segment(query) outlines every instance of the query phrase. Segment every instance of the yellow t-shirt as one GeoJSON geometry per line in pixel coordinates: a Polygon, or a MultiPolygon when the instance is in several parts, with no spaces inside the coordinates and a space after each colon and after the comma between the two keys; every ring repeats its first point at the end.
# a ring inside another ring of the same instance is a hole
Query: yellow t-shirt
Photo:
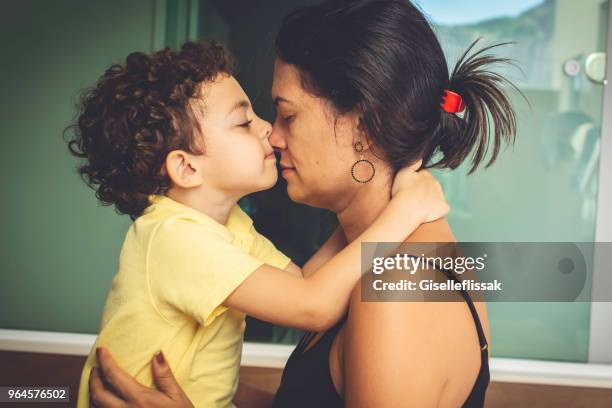
{"type": "Polygon", "coordinates": [[[82,371],[77,407],[87,407],[89,403],[88,381],[91,368],[96,365],[95,350],[97,346],[107,346],[122,368],[147,387],[153,385],[150,362],[155,352],[162,350],[179,383],[196,407],[230,407],[237,386],[245,323],[245,314],[223,306],[221,302],[256,269],[264,263],[283,269],[291,261],[253,228],[252,219],[237,206],[232,209],[226,227],[198,211],[162,195],[151,195],[151,205],[130,225],[120,254],[119,267],[106,301],[99,334],[82,371]]]}

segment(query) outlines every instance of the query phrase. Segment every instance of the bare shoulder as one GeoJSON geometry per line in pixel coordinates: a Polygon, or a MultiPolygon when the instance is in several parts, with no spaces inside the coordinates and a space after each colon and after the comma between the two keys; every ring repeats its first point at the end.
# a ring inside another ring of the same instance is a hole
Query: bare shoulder
{"type": "MultiPolygon", "coordinates": [[[[385,401],[385,406],[404,406],[408,397],[412,405],[422,407],[460,405],[469,392],[480,367],[480,348],[473,318],[465,302],[431,302],[417,301],[395,302],[362,302],[360,282],[355,287],[351,295],[348,316],[344,329],[342,341],[343,380],[345,399],[348,406],[380,406],[381,401],[385,401]]],[[[417,242],[432,242],[455,241],[446,220],[439,220],[422,226],[406,240],[417,242]]],[[[482,320],[486,327],[486,312],[483,305],[477,305],[477,310],[484,315],[482,320]]]]}
{"type": "MultiPolygon", "coordinates": [[[[445,217],[432,222],[423,224],[408,237],[405,241],[408,242],[455,242],[457,241],[445,217]]],[[[489,326],[488,317],[485,304],[478,302],[474,302],[478,315],[486,335],[487,341],[489,341],[489,326]]],[[[466,308],[460,307],[458,312],[466,316],[465,309],[466,308]]]]}
{"type": "MultiPolygon", "coordinates": [[[[346,325],[352,330],[369,332],[375,329],[388,329],[397,334],[413,338],[415,329],[421,329],[431,325],[432,319],[445,309],[445,304],[430,302],[368,302],[362,301],[361,282],[354,287],[351,295],[348,318],[346,325]]],[[[445,219],[440,219],[433,222],[423,224],[407,238],[405,242],[432,242],[455,241],[454,237],[445,219]]],[[[367,336],[375,336],[374,332],[367,336]]]]}

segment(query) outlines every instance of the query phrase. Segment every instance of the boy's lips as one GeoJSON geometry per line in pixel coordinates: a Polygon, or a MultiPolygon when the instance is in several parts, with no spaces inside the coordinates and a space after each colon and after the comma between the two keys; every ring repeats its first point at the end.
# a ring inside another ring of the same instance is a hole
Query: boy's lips
{"type": "Polygon", "coordinates": [[[266,156],[265,155],[265,160],[276,160],[276,158],[274,152],[271,153],[266,156]]]}

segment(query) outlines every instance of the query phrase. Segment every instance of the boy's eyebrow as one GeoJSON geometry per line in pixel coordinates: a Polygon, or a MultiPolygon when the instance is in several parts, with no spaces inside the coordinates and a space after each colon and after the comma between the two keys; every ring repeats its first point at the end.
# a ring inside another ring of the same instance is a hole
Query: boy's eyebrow
{"type": "Polygon", "coordinates": [[[239,109],[244,108],[248,108],[252,105],[246,100],[241,100],[237,102],[236,102],[227,115],[228,116],[236,110],[239,109]]]}

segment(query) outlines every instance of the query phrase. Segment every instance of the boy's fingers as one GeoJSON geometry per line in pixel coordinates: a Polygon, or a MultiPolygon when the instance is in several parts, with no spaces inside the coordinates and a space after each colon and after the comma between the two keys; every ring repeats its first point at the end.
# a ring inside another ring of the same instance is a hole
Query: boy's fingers
{"type": "Polygon", "coordinates": [[[152,360],[152,370],[153,378],[157,388],[173,400],[177,400],[184,394],[173,374],[169,365],[168,365],[162,352],[160,351],[155,354],[152,360]]]}
{"type": "Polygon", "coordinates": [[[420,159],[414,163],[410,166],[409,165],[409,169],[413,171],[417,171],[419,167],[420,167],[422,163],[422,159],[420,159]]]}
{"type": "Polygon", "coordinates": [[[90,371],[89,385],[90,401],[95,407],[104,408],[122,408],[127,405],[122,400],[106,389],[104,384],[99,375],[99,370],[95,367],[90,371]]]}
{"type": "Polygon", "coordinates": [[[130,401],[134,399],[133,397],[146,388],[140,384],[132,377],[119,367],[109,351],[103,348],[97,348],[97,358],[103,377],[117,393],[125,400],[130,401]]]}

